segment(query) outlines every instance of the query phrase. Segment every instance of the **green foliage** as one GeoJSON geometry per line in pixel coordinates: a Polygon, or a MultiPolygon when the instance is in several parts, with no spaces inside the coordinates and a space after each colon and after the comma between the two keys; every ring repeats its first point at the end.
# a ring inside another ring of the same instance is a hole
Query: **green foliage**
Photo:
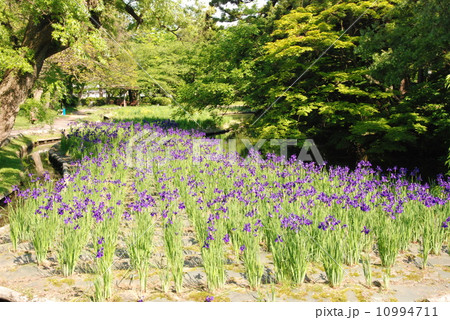
{"type": "Polygon", "coordinates": [[[242,100],[244,92],[251,89],[253,59],[260,55],[261,51],[260,45],[269,37],[264,31],[264,26],[263,22],[255,23],[242,22],[237,25],[219,31],[208,41],[199,46],[197,51],[195,51],[189,61],[190,67],[189,72],[183,77],[187,85],[180,87],[177,92],[180,101],[193,108],[198,108],[226,106],[242,100]]]}
{"type": "Polygon", "coordinates": [[[448,153],[448,157],[446,163],[447,167],[448,165],[449,170],[447,174],[448,175],[450,175],[450,149],[449,147],[448,153]]]}
{"type": "Polygon", "coordinates": [[[392,2],[396,4],[381,18],[382,23],[369,25],[364,35],[360,51],[367,53],[366,57],[373,55],[374,62],[371,67],[374,76],[385,81],[389,85],[399,85],[400,81],[406,77],[430,78],[428,71],[440,72],[445,70],[446,60],[445,56],[450,43],[448,36],[450,10],[444,2],[438,0],[418,1],[397,0],[392,2]]]}
{"type": "Polygon", "coordinates": [[[133,44],[133,53],[139,64],[138,79],[138,84],[142,92],[148,97],[153,97],[175,95],[178,88],[184,85],[185,79],[191,71],[190,57],[195,50],[192,42],[187,42],[180,40],[172,34],[168,34],[164,32],[155,32],[149,36],[144,33],[136,38],[133,44]]]}
{"type": "Polygon", "coordinates": [[[273,40],[265,44],[265,54],[256,60],[258,68],[255,77],[255,85],[258,89],[248,94],[245,99],[249,104],[260,106],[261,112],[268,109],[267,113],[257,124],[263,132],[271,128],[271,133],[283,137],[286,133],[300,137],[304,135],[312,137],[325,149],[346,150],[361,154],[373,154],[382,153],[391,148],[390,141],[410,142],[409,138],[404,140],[412,128],[398,129],[398,123],[392,123],[382,106],[388,104],[394,93],[376,85],[367,77],[369,64],[354,52],[359,43],[362,29],[371,19],[375,19],[388,5],[385,1],[361,17],[348,33],[342,34],[369,6],[368,1],[349,1],[335,3],[313,4],[298,8],[285,15],[275,22],[276,28],[272,34],[273,40]],[[327,55],[315,61],[327,49],[327,55]],[[288,87],[298,80],[293,87],[288,87]],[[366,149],[369,144],[372,148],[366,149]]]}
{"type": "Polygon", "coordinates": [[[32,72],[34,61],[34,52],[33,48],[23,46],[23,39],[30,25],[28,23],[31,19],[35,24],[39,23],[47,17],[51,17],[54,39],[65,46],[72,45],[75,41],[97,32],[87,32],[89,27],[89,11],[87,10],[85,1],[77,0],[68,1],[64,2],[55,0],[37,0],[32,2],[24,1],[1,0],[0,3],[0,57],[0,78],[4,75],[5,71],[13,69],[22,72],[32,72]]]}
{"type": "Polygon", "coordinates": [[[135,215],[135,223],[131,234],[127,240],[127,246],[130,257],[130,263],[133,269],[137,270],[140,280],[140,287],[142,292],[146,291],[147,278],[151,255],[153,250],[154,222],[151,215],[147,212],[137,212],[135,215]]]}
{"type": "Polygon", "coordinates": [[[210,5],[220,9],[221,17],[216,19],[222,22],[233,22],[237,20],[243,19],[247,19],[254,16],[258,14],[258,11],[256,7],[256,2],[258,1],[252,0],[211,0],[209,3],[210,5]]]}
{"type": "MultiPolygon", "coordinates": [[[[177,17],[181,16],[178,1],[144,0],[130,2],[110,0],[93,1],[75,0],[68,1],[50,0],[22,1],[0,0],[0,81],[8,74],[13,75],[36,72],[37,77],[43,70],[44,74],[35,85],[35,89],[45,89],[42,103],[55,109],[61,108],[61,104],[73,104],[77,100],[72,98],[74,87],[84,87],[85,83],[90,81],[103,87],[124,87],[128,88],[136,86],[136,66],[132,57],[123,44],[132,35],[131,30],[143,25],[150,27],[171,28],[181,23],[177,17]],[[54,55],[62,52],[66,47],[70,49],[56,57],[54,55]],[[54,62],[47,60],[53,56],[54,62]],[[46,59],[48,64],[41,65],[46,59]]],[[[34,77],[26,81],[26,85],[18,83],[12,91],[31,90],[29,83],[35,81],[34,77]]],[[[17,100],[17,105],[23,102],[17,100]]],[[[6,86],[12,86],[9,82],[6,86]]]]}
{"type": "Polygon", "coordinates": [[[51,124],[54,120],[57,115],[57,112],[48,108],[41,102],[31,98],[25,101],[21,106],[19,113],[19,115],[25,116],[29,121],[34,122],[34,121],[43,122],[51,124]]]}
{"type": "Polygon", "coordinates": [[[19,115],[24,116],[30,121],[38,116],[43,113],[38,111],[43,109],[43,104],[38,101],[34,99],[27,99],[21,106],[19,113],[19,115]]]}
{"type": "Polygon", "coordinates": [[[101,98],[89,97],[90,98],[81,99],[80,101],[82,105],[91,106],[101,106],[106,104],[106,100],[105,98],[101,98]]]}
{"type": "MultiPolygon", "coordinates": [[[[202,58],[194,78],[179,90],[181,99],[193,108],[201,108],[208,104],[219,106],[220,95],[204,95],[205,88],[223,83],[234,89],[234,99],[243,101],[256,112],[255,120],[262,116],[246,134],[261,138],[313,138],[326,159],[334,163],[347,164],[364,158],[385,166],[401,164],[410,167],[428,167],[430,172],[441,171],[446,160],[449,142],[444,133],[450,131],[448,91],[449,58],[445,48],[449,46],[447,32],[450,11],[440,1],[414,2],[401,0],[369,1],[291,1],[285,0],[272,7],[270,2],[260,10],[261,15],[245,17],[235,15],[236,25],[220,31],[200,50],[202,58]]],[[[227,3],[241,4],[241,1],[214,1],[215,6],[220,7],[227,3]]],[[[239,11],[237,6],[236,10],[227,14],[231,16],[239,11]]]]}
{"type": "Polygon", "coordinates": [[[449,97],[450,62],[448,30],[450,26],[450,10],[440,0],[420,1],[395,0],[369,1],[361,0],[305,1],[289,0],[269,1],[261,8],[254,7],[255,1],[214,0],[208,9],[199,5],[181,5],[176,1],[146,0],[129,2],[117,1],[73,1],[39,0],[32,3],[0,0],[0,76],[12,68],[20,72],[30,71],[33,64],[33,51],[19,45],[26,28],[25,19],[17,18],[52,16],[53,36],[58,43],[71,47],[44,64],[43,75],[34,87],[45,90],[40,102],[54,109],[76,102],[75,95],[81,96],[83,88],[97,86],[108,89],[108,93],[119,93],[127,88],[139,89],[147,103],[169,105],[172,97],[190,112],[207,108],[214,111],[242,100],[260,118],[245,134],[260,138],[313,138],[326,159],[333,163],[348,164],[363,158],[384,166],[399,164],[410,167],[428,167],[430,172],[447,170],[450,122],[449,97]],[[93,28],[92,15],[102,24],[109,34],[102,29],[93,28]],[[215,8],[219,8],[224,15],[218,19],[214,15],[215,8]],[[234,22],[225,26],[213,23],[218,20],[234,22]],[[133,19],[124,19],[123,12],[132,13],[133,19]]]}
{"type": "Polygon", "coordinates": [[[212,108],[222,105],[226,106],[234,102],[234,91],[233,86],[225,83],[203,83],[198,81],[186,85],[179,89],[178,93],[180,101],[188,104],[189,106],[201,109],[209,107],[212,108]]]}
{"type": "Polygon", "coordinates": [[[173,101],[169,98],[165,97],[155,97],[151,99],[151,103],[155,105],[165,106],[169,106],[172,102],[173,101]]]}
{"type": "Polygon", "coordinates": [[[13,13],[11,9],[17,9],[17,5],[5,0],[0,0],[0,21],[4,23],[0,23],[0,79],[4,76],[5,71],[11,69],[15,69],[21,72],[31,72],[32,68],[29,62],[30,54],[31,53],[29,49],[15,46],[15,42],[17,38],[15,34],[14,35],[13,25],[19,22],[17,17],[13,13]]]}

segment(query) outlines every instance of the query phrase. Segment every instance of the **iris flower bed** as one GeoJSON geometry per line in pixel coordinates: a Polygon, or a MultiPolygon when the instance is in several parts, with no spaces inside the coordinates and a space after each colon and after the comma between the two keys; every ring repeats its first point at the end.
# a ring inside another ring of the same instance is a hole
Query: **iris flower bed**
{"type": "Polygon", "coordinates": [[[184,259],[182,235],[187,226],[193,227],[199,245],[208,287],[213,292],[223,287],[227,280],[226,263],[229,256],[243,263],[247,285],[255,289],[260,286],[265,266],[261,256],[270,256],[273,263],[276,282],[300,286],[304,281],[310,263],[322,263],[330,286],[338,287],[345,278],[344,265],[362,264],[367,283],[371,285],[371,256],[377,254],[384,269],[384,285],[388,288],[390,274],[399,252],[406,251],[413,242],[421,245],[424,269],[429,254],[441,254],[443,245],[448,244],[448,224],[450,220],[450,179],[439,176],[433,186],[420,182],[417,172],[408,173],[405,169],[395,168],[384,171],[366,162],[360,162],[355,170],[344,167],[328,167],[296,161],[295,157],[288,160],[269,154],[264,158],[252,151],[247,159],[221,151],[217,140],[202,140],[199,153],[194,151],[195,139],[204,139],[204,133],[148,124],[122,123],[92,123],[72,129],[61,145],[75,160],[72,174],[54,183],[47,177],[36,179],[34,188],[17,191],[18,199],[10,211],[10,235],[14,248],[22,241],[32,241],[39,264],[46,260],[50,251],[56,252],[61,273],[66,277],[76,272],[82,250],[88,250],[92,256],[92,269],[95,274],[93,299],[97,302],[111,298],[111,284],[113,280],[114,256],[121,253],[116,250],[119,240],[125,243],[131,266],[138,274],[142,291],[146,290],[151,258],[156,244],[161,242],[166,256],[160,267],[161,290],[168,291],[173,286],[176,292],[183,292],[183,269],[184,259]],[[156,227],[163,229],[157,239],[156,227]]]}

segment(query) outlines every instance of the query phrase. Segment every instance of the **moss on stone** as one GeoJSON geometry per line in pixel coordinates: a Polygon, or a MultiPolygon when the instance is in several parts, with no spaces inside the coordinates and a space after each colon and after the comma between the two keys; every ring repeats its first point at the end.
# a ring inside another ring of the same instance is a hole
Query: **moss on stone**
{"type": "Polygon", "coordinates": [[[413,281],[419,281],[423,279],[423,275],[422,274],[414,273],[410,273],[412,274],[408,274],[404,276],[404,280],[405,279],[413,281]]]}

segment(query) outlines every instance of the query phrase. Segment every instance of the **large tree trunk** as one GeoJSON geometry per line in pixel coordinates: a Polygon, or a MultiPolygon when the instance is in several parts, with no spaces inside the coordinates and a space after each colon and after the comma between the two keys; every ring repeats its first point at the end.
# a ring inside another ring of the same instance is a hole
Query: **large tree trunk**
{"type": "Polygon", "coordinates": [[[37,78],[40,72],[45,59],[65,49],[61,44],[52,39],[52,30],[51,23],[48,17],[43,16],[40,21],[36,23],[31,19],[27,26],[22,43],[22,47],[30,48],[34,54],[34,58],[32,64],[33,72],[29,73],[24,73],[14,69],[8,70],[0,83],[0,144],[7,139],[13,127],[20,106],[29,95],[33,85],[37,78]]]}
{"type": "Polygon", "coordinates": [[[405,96],[408,91],[410,83],[410,80],[408,76],[401,80],[400,87],[400,91],[402,98],[405,96]]]}
{"type": "Polygon", "coordinates": [[[33,93],[33,97],[36,101],[40,101],[43,93],[43,89],[39,88],[40,89],[35,89],[33,93]]]}

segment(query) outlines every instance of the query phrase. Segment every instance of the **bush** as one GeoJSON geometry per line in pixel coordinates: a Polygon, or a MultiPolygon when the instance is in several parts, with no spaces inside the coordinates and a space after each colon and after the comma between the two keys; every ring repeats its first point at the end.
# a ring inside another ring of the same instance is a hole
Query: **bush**
{"type": "Polygon", "coordinates": [[[90,98],[81,99],[81,104],[87,106],[101,106],[107,104],[106,98],[102,98],[88,97],[90,98]]]}
{"type": "Polygon", "coordinates": [[[32,123],[36,121],[39,122],[44,122],[49,124],[53,123],[54,119],[58,113],[54,110],[45,107],[43,103],[37,100],[31,98],[28,99],[20,106],[19,115],[26,117],[32,123]]]}
{"type": "Polygon", "coordinates": [[[68,95],[64,97],[61,104],[67,108],[75,107],[77,106],[79,102],[79,98],[73,95],[68,95]]]}
{"type": "Polygon", "coordinates": [[[166,97],[154,97],[150,99],[150,103],[153,104],[157,105],[166,106],[170,105],[172,102],[172,100],[170,98],[166,97]]]}
{"type": "Polygon", "coordinates": [[[198,108],[203,108],[208,107],[213,108],[217,106],[231,105],[235,100],[235,92],[232,85],[225,83],[219,83],[215,82],[211,83],[204,83],[196,80],[196,82],[182,86],[178,91],[178,95],[179,101],[186,104],[191,107],[198,108]]]}
{"type": "Polygon", "coordinates": [[[30,98],[25,101],[21,106],[19,111],[19,115],[26,117],[29,121],[37,121],[41,122],[46,119],[45,118],[45,110],[44,106],[40,101],[33,99],[30,98]]]}
{"type": "Polygon", "coordinates": [[[152,104],[153,98],[148,96],[145,96],[141,98],[140,101],[141,104],[152,104]]]}

